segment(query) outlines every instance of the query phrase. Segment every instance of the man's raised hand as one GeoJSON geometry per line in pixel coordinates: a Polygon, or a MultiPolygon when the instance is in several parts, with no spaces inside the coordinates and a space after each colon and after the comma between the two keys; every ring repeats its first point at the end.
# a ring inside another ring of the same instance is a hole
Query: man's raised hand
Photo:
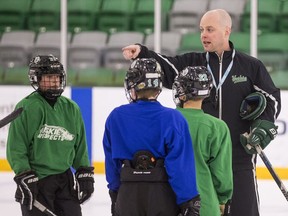
{"type": "Polygon", "coordinates": [[[137,57],[139,54],[141,50],[141,49],[140,45],[129,45],[127,46],[122,48],[122,52],[125,59],[128,60],[137,58],[137,57]]]}

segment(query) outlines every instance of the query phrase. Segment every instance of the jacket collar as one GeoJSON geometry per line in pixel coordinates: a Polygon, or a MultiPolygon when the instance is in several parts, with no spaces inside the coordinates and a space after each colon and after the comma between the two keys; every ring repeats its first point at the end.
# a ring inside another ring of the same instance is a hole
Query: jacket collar
{"type": "MultiPolygon", "coordinates": [[[[224,51],[223,58],[224,59],[230,59],[232,58],[233,48],[234,50],[234,45],[230,40],[229,42],[230,50],[228,51],[224,51]]],[[[215,58],[219,59],[219,57],[217,53],[215,52],[209,52],[210,59],[211,58],[215,58]]]]}

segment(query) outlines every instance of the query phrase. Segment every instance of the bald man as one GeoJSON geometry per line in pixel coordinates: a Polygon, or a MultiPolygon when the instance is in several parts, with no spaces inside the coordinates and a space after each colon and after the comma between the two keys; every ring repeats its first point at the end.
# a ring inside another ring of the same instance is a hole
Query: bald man
{"type": "MultiPolygon", "coordinates": [[[[122,49],[124,58],[129,59],[148,57],[155,58],[160,63],[164,73],[164,78],[163,83],[165,87],[171,89],[175,76],[187,66],[206,66],[213,77],[213,88],[209,97],[204,100],[202,107],[205,112],[223,120],[226,122],[230,130],[232,141],[233,188],[233,192],[230,215],[234,216],[259,216],[259,201],[256,176],[256,153],[246,148],[246,137],[240,141],[240,135],[246,132],[251,136],[257,135],[255,131],[262,131],[263,122],[267,122],[273,125],[280,112],[281,106],[280,91],[274,84],[263,63],[259,60],[244,53],[235,50],[233,43],[229,39],[232,27],[232,23],[230,15],[224,10],[218,9],[206,12],[201,19],[200,24],[201,40],[204,51],[199,53],[191,52],[173,57],[163,55],[155,52],[140,44],[136,44],[127,46],[122,49]],[[244,119],[240,117],[239,110],[243,100],[252,92],[260,92],[266,98],[267,104],[266,108],[260,116],[256,119],[244,119]]],[[[274,136],[268,137],[268,133],[258,140],[261,147],[264,139],[266,143],[264,147],[273,139],[274,136]]],[[[219,205],[226,204],[226,213],[223,215],[229,215],[228,211],[230,200],[224,200],[219,196],[219,205]]]]}

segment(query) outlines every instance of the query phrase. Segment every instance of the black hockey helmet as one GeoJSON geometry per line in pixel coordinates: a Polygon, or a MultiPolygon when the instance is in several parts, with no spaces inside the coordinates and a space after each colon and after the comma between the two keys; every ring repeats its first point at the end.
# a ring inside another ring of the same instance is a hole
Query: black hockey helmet
{"type": "Polygon", "coordinates": [[[189,66],[184,69],[185,70],[180,71],[178,75],[175,77],[173,85],[172,84],[173,99],[176,105],[182,107],[184,102],[185,102],[191,99],[199,99],[208,97],[213,86],[212,80],[212,76],[211,75],[205,66],[189,66]]]}
{"type": "Polygon", "coordinates": [[[254,92],[245,97],[240,106],[240,117],[244,120],[254,120],[258,118],[264,111],[266,108],[267,103],[266,98],[261,92],[254,92]]]}
{"type": "Polygon", "coordinates": [[[58,97],[63,93],[64,89],[66,86],[66,73],[60,61],[54,56],[50,54],[51,55],[38,55],[30,60],[28,76],[30,81],[31,86],[37,91],[41,93],[41,94],[49,99],[54,99],[58,97]],[[60,85],[56,90],[55,88],[51,89],[42,90],[39,85],[43,75],[53,75],[59,75],[60,79],[60,85]]]}
{"type": "Polygon", "coordinates": [[[131,102],[133,100],[131,97],[131,91],[133,88],[136,92],[147,89],[155,89],[159,91],[159,94],[162,90],[162,75],[163,75],[161,67],[159,63],[153,58],[138,58],[132,62],[126,74],[124,85],[127,99],[131,102]]]}

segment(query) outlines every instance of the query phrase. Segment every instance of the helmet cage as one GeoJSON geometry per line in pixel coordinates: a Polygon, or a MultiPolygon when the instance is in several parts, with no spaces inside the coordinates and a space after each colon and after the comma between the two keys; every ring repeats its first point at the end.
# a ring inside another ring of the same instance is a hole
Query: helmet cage
{"type": "Polygon", "coordinates": [[[31,86],[37,91],[45,97],[49,99],[54,99],[60,96],[63,92],[66,86],[66,73],[64,70],[63,66],[57,58],[52,55],[47,55],[49,56],[37,56],[31,60],[31,61],[29,65],[29,70],[28,75],[31,86]],[[42,78],[43,75],[59,75],[60,80],[60,84],[58,88],[57,89],[53,88],[44,90],[40,88],[40,82],[42,78]]]}

